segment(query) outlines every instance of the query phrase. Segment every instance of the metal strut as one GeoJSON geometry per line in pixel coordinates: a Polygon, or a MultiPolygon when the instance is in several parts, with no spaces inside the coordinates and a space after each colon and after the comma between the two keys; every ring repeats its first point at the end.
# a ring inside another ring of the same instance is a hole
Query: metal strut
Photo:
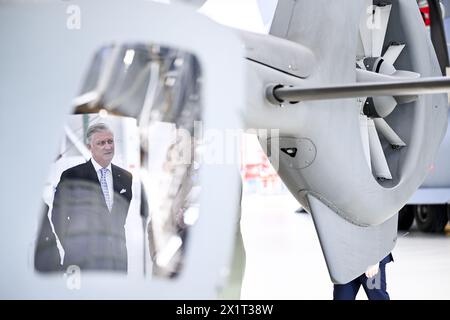
{"type": "Polygon", "coordinates": [[[377,83],[359,83],[335,86],[327,86],[303,88],[274,84],[268,86],[266,90],[266,97],[272,104],[280,104],[286,102],[294,103],[304,101],[339,99],[363,97],[386,96],[398,96],[427,94],[446,93],[450,92],[450,78],[446,77],[431,77],[422,79],[377,83]]]}

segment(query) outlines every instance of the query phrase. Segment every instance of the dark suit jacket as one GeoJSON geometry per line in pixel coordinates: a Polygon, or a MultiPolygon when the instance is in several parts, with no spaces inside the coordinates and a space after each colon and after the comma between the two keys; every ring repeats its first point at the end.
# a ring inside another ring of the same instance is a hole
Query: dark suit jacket
{"type": "Polygon", "coordinates": [[[60,255],[58,250],[57,245],[56,239],[51,227],[50,222],[48,218],[48,212],[49,208],[44,202],[41,218],[41,224],[35,248],[35,252],[34,261],[35,269],[41,272],[45,272],[54,271],[61,267],[60,264],[60,255]]]}
{"type": "Polygon", "coordinates": [[[97,174],[91,161],[89,161],[64,171],[56,190],[53,204],[52,221],[57,235],[65,251],[63,270],[72,265],[77,265],[82,270],[106,270],[127,271],[127,253],[124,227],[132,195],[132,174],[112,164],[112,172],[114,192],[113,205],[110,213],[107,207],[97,174]]]}

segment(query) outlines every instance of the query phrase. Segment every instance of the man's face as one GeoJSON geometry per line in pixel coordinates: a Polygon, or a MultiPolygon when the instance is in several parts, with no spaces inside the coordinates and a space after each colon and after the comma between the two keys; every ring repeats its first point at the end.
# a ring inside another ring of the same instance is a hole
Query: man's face
{"type": "Polygon", "coordinates": [[[91,142],[88,146],[90,150],[95,161],[103,167],[105,167],[109,165],[114,155],[114,137],[111,131],[101,131],[93,134],[91,138],[91,142]]]}

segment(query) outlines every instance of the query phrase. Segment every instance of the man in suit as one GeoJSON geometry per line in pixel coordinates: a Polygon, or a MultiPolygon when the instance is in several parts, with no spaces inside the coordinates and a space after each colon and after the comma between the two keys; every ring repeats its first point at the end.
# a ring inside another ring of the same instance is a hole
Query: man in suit
{"type": "Polygon", "coordinates": [[[76,265],[82,270],[107,270],[127,272],[127,251],[124,227],[132,195],[132,177],[131,173],[111,163],[114,155],[114,137],[112,132],[105,124],[99,123],[87,128],[87,145],[93,157],[87,162],[68,169],[62,173],[61,177],[56,189],[53,205],[52,220],[55,230],[64,251],[62,270],[66,270],[70,265],[76,265]]]}
{"type": "Polygon", "coordinates": [[[355,300],[357,294],[361,285],[362,285],[369,300],[391,300],[387,291],[386,276],[386,264],[393,261],[393,255],[390,253],[377,264],[369,267],[365,273],[348,283],[344,284],[334,284],[333,299],[336,300],[355,300]]]}

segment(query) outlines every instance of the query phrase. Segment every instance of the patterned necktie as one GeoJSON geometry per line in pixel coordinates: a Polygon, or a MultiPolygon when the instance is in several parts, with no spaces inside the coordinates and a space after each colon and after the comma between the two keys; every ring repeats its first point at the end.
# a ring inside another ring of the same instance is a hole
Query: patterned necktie
{"type": "Polygon", "coordinates": [[[111,204],[108,186],[107,183],[106,177],[108,170],[107,168],[102,168],[100,169],[101,173],[101,178],[100,180],[101,186],[104,196],[109,211],[111,211],[111,204]]]}

